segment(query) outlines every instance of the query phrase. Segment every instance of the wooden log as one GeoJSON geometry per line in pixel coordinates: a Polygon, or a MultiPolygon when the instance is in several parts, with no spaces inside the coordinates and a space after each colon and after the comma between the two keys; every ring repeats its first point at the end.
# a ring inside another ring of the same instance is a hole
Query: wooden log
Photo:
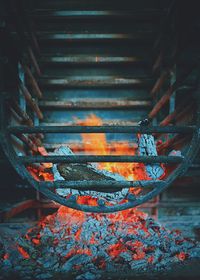
{"type": "MultiPolygon", "coordinates": [[[[45,138],[44,137],[41,133],[36,133],[38,134],[30,134],[25,137],[30,138],[31,141],[37,146],[41,146],[42,144],[41,139],[45,138]]],[[[25,113],[26,116],[26,112],[25,112],[22,110],[21,109],[18,105],[17,103],[18,108],[20,109],[22,114],[23,114],[21,118],[21,113],[20,116],[18,115],[14,109],[10,106],[10,108],[11,112],[20,124],[24,125],[24,123],[26,120],[25,121],[23,117],[25,113]]],[[[33,123],[31,122],[27,122],[29,123],[25,123],[29,126],[33,126],[33,123]]]]}
{"type": "Polygon", "coordinates": [[[30,59],[33,65],[37,75],[40,76],[41,76],[41,73],[40,68],[33,52],[30,46],[27,48],[27,49],[30,59]]]}
{"type": "Polygon", "coordinates": [[[36,114],[37,116],[40,120],[43,119],[43,115],[35,99],[33,98],[32,97],[28,90],[23,84],[21,81],[19,84],[20,89],[24,96],[27,102],[32,109],[36,114]]]}
{"type": "Polygon", "coordinates": [[[152,97],[156,97],[155,96],[161,89],[164,83],[167,79],[169,75],[169,71],[167,70],[163,71],[162,73],[156,82],[153,88],[150,93],[152,97]]]}
{"type": "Polygon", "coordinates": [[[110,181],[110,177],[106,176],[105,175],[105,174],[97,172],[94,168],[85,164],[68,164],[64,163],[62,164],[58,164],[58,170],[61,176],[67,180],[67,181],[72,180],[78,181],[89,180],[97,180],[97,181],[101,180],[105,180],[109,178],[110,181]]]}
{"type": "Polygon", "coordinates": [[[37,153],[38,149],[37,150],[37,145],[35,145],[31,139],[27,136],[23,134],[16,136],[31,149],[29,150],[31,150],[36,153],[37,153]]]}
{"type": "Polygon", "coordinates": [[[39,163],[32,163],[30,166],[34,168],[38,171],[41,172],[45,172],[47,170],[46,166],[39,163]]]}
{"type": "Polygon", "coordinates": [[[154,118],[157,114],[169,100],[174,91],[178,89],[178,88],[184,81],[193,70],[194,68],[194,64],[193,66],[186,70],[179,79],[174,82],[168,89],[166,92],[156,104],[153,108],[149,114],[149,118],[154,118]]]}
{"type": "MultiPolygon", "coordinates": [[[[122,176],[103,170],[98,170],[94,165],[84,164],[63,163],[57,164],[53,166],[54,177],[55,181],[64,179],[66,181],[74,180],[75,181],[98,181],[96,182],[103,181],[126,181],[122,176]]],[[[100,192],[96,191],[97,187],[95,190],[88,191],[84,191],[66,188],[59,188],[55,190],[59,195],[63,196],[74,195],[87,195],[98,198],[102,197],[109,201],[114,199],[119,201],[125,198],[128,193],[128,189],[123,189],[121,190],[113,188],[108,190],[103,193],[100,188],[100,192]]],[[[67,147],[61,147],[55,151],[55,155],[64,155],[66,156],[73,155],[73,152],[67,147]]]]}
{"type": "Polygon", "coordinates": [[[155,72],[157,71],[158,68],[159,70],[161,63],[162,65],[163,56],[163,52],[162,49],[157,57],[152,69],[154,73],[155,72]]]}
{"type": "Polygon", "coordinates": [[[42,146],[42,140],[41,142],[42,137],[41,134],[39,134],[33,135],[35,134],[30,134],[29,136],[32,141],[38,146],[42,146]]]}
{"type": "Polygon", "coordinates": [[[189,123],[191,122],[193,117],[195,114],[196,110],[196,106],[195,102],[192,102],[187,106],[179,113],[177,115],[175,118],[176,123],[181,123],[181,122],[185,123],[189,123]]]}
{"type": "Polygon", "coordinates": [[[33,91],[33,93],[34,93],[36,97],[41,98],[42,98],[42,93],[39,87],[37,82],[28,66],[24,65],[23,67],[27,76],[28,80],[28,84],[29,82],[32,87],[33,91]]]}
{"type": "MultiPolygon", "coordinates": [[[[188,97],[185,101],[178,105],[176,109],[171,113],[164,118],[160,123],[160,126],[164,126],[168,125],[174,121],[178,118],[179,114],[187,114],[188,111],[192,108],[194,104],[193,102],[188,104],[189,100],[188,97]]],[[[190,99],[191,101],[191,98],[190,99]]]]}
{"type": "Polygon", "coordinates": [[[27,209],[35,207],[37,203],[37,201],[35,200],[29,199],[31,200],[26,200],[22,202],[16,204],[5,210],[2,210],[0,213],[0,218],[2,222],[7,220],[26,210],[27,209]]]}
{"type": "Polygon", "coordinates": [[[33,43],[33,47],[38,55],[40,55],[41,54],[40,49],[37,38],[36,37],[35,33],[33,30],[30,35],[33,43]]]}
{"type": "Polygon", "coordinates": [[[10,106],[15,113],[21,117],[25,125],[26,123],[29,126],[33,126],[33,122],[29,115],[24,111],[20,108],[16,101],[15,101],[12,99],[9,104],[10,104],[10,106]]]}

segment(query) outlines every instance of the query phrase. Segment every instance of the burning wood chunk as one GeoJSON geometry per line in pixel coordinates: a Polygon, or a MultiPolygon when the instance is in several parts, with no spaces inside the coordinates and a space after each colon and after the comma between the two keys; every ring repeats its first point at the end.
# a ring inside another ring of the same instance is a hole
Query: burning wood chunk
{"type": "MultiPolygon", "coordinates": [[[[95,164],[68,164],[64,163],[62,164],[58,164],[53,166],[53,171],[55,180],[75,180],[73,181],[94,180],[98,181],[105,180],[110,180],[121,181],[126,179],[118,174],[112,173],[105,170],[100,170],[96,168],[95,164]]],[[[83,191],[72,189],[64,189],[59,188],[56,190],[59,195],[64,196],[72,195],[91,196],[97,198],[102,198],[108,201],[118,202],[124,199],[128,193],[128,189],[123,189],[120,191],[110,192],[108,193],[100,191],[83,191]]],[[[73,155],[73,152],[69,149],[71,148],[62,146],[54,151],[54,155],[73,155]]]]}
{"type": "MultiPolygon", "coordinates": [[[[142,135],[138,135],[138,154],[142,156],[158,156],[157,151],[154,136],[153,136],[149,134],[140,134],[142,135]]],[[[152,179],[157,179],[161,177],[164,173],[164,169],[162,168],[160,164],[156,163],[158,164],[149,164],[145,165],[146,171],[148,176],[152,179]]],[[[142,120],[144,121],[139,122],[139,125],[146,126],[150,123],[149,122],[148,119],[142,120]]]]}

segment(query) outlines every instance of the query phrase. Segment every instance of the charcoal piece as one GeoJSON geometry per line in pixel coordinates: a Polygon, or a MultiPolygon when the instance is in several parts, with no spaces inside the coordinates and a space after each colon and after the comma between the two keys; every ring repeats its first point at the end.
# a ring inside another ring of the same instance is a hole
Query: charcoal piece
{"type": "Polygon", "coordinates": [[[132,261],[132,256],[131,252],[126,251],[128,252],[123,252],[120,254],[120,258],[121,256],[125,261],[129,262],[132,261]]]}
{"type": "MultiPolygon", "coordinates": [[[[79,279],[84,279],[88,272],[95,275],[97,280],[99,275],[104,276],[104,273],[116,273],[121,276],[123,272],[133,273],[141,278],[144,273],[150,275],[152,272],[159,276],[161,271],[167,274],[172,268],[174,264],[187,264],[187,260],[195,259],[199,257],[200,248],[198,243],[182,236],[182,234],[168,230],[157,222],[147,216],[142,212],[137,209],[130,209],[126,210],[126,216],[123,211],[110,214],[85,213],[80,211],[61,206],[56,213],[48,216],[42,222],[43,226],[38,225],[34,230],[34,236],[40,236],[40,246],[31,242],[27,245],[32,246],[33,250],[26,248],[27,239],[24,234],[20,243],[29,252],[37,251],[37,257],[33,258],[31,253],[29,259],[25,258],[25,260],[16,247],[10,246],[3,252],[9,254],[9,259],[0,258],[0,270],[5,280],[8,270],[18,272],[22,280],[32,276],[36,279],[42,274],[49,274],[53,276],[48,279],[68,279],[68,273],[79,279]],[[64,276],[61,278],[57,278],[57,274],[64,276]],[[190,243],[196,248],[189,248],[190,243]],[[11,257],[11,253],[17,256],[16,258],[11,257]],[[150,228],[153,232],[150,236],[149,232],[150,228]],[[152,228],[157,228],[156,233],[152,228]],[[47,239],[42,238],[47,234],[47,239]],[[18,257],[19,253],[22,257],[18,257]],[[4,265],[7,261],[8,265],[4,265]],[[39,267],[40,271],[36,271],[39,267]]],[[[3,238],[10,240],[7,236],[3,238]]]]}
{"type": "Polygon", "coordinates": [[[137,270],[142,269],[147,265],[147,261],[144,259],[140,260],[134,260],[131,262],[130,263],[131,269],[133,270],[137,270]]]}
{"type": "Polygon", "coordinates": [[[67,261],[66,262],[62,267],[62,271],[67,272],[69,272],[75,264],[76,265],[80,265],[85,264],[89,262],[91,258],[87,255],[84,254],[80,255],[82,254],[78,254],[74,256],[67,261]]]}

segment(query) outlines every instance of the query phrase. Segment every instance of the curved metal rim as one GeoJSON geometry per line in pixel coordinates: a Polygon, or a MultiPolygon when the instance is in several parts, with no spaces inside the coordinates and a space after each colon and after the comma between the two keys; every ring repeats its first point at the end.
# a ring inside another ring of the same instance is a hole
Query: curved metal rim
{"type": "Polygon", "coordinates": [[[196,125],[196,130],[193,134],[193,137],[191,141],[190,146],[188,150],[184,160],[168,177],[164,182],[166,183],[154,189],[147,194],[136,199],[136,200],[125,202],[127,203],[110,206],[105,205],[93,206],[86,205],[77,203],[73,196],[68,199],[60,197],[59,195],[52,192],[51,190],[42,188],[40,187],[38,182],[31,176],[23,164],[20,164],[17,159],[16,154],[13,148],[10,143],[10,136],[8,132],[4,129],[1,139],[1,144],[8,158],[20,176],[27,180],[34,188],[42,193],[50,199],[58,203],[71,208],[82,211],[86,212],[107,213],[115,212],[135,207],[144,203],[161,193],[164,190],[179,176],[183,175],[187,170],[190,165],[194,159],[199,149],[200,143],[200,111],[199,109],[200,105],[198,104],[197,118],[196,125]]]}

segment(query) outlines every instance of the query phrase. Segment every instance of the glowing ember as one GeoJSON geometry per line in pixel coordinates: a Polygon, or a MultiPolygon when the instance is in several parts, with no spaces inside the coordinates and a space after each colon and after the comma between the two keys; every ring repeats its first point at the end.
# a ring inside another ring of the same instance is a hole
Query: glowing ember
{"type": "Polygon", "coordinates": [[[3,259],[5,260],[9,259],[9,254],[7,252],[5,255],[4,253],[3,259]]]}
{"type": "MultiPolygon", "coordinates": [[[[135,150],[129,143],[125,141],[122,143],[112,142],[112,150],[106,139],[106,135],[104,133],[100,133],[96,134],[97,133],[85,134],[83,132],[82,136],[84,149],[87,154],[87,151],[92,151],[92,147],[96,147],[91,154],[102,155],[135,155],[135,150]]],[[[128,180],[145,180],[149,179],[145,171],[144,165],[140,163],[116,163],[110,162],[112,163],[99,163],[98,168],[122,175],[124,177],[128,180]]],[[[84,120],[77,120],[77,124],[85,126],[99,126],[103,125],[102,120],[92,113],[91,115],[84,120]]]]}
{"type": "Polygon", "coordinates": [[[17,246],[18,250],[24,259],[29,259],[30,257],[30,255],[26,252],[24,248],[20,246],[17,246]]]}
{"type": "Polygon", "coordinates": [[[110,214],[96,214],[86,213],[61,206],[55,214],[48,216],[35,227],[30,230],[22,237],[16,239],[17,249],[21,257],[17,259],[14,254],[4,250],[0,264],[1,267],[6,266],[8,261],[12,264],[11,268],[13,267],[21,274],[37,278],[39,267],[39,274],[44,274],[47,279],[52,279],[56,275],[61,279],[66,279],[66,273],[71,273],[74,279],[104,279],[104,273],[132,273],[158,273],[170,270],[172,265],[190,259],[194,256],[197,243],[188,238],[184,238],[179,231],[170,231],[166,229],[146,214],[136,209],[132,209],[110,214]]]}

